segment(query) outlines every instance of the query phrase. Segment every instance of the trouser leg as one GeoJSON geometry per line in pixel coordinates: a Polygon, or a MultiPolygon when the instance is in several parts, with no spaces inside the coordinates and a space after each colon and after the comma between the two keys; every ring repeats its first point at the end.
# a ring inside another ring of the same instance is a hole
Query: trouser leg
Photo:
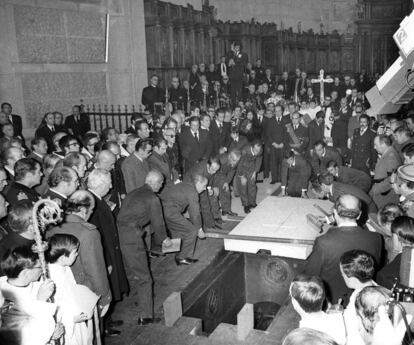
{"type": "Polygon", "coordinates": [[[143,318],[153,317],[153,282],[150,270],[149,269],[148,259],[142,235],[139,231],[137,241],[135,244],[128,244],[122,245],[122,250],[126,272],[127,272],[129,282],[131,286],[136,286],[138,299],[138,317],[143,318]]]}
{"type": "Polygon", "coordinates": [[[231,210],[231,193],[229,188],[226,192],[223,188],[220,188],[219,199],[221,206],[223,212],[230,212],[231,210]]]}
{"type": "Polygon", "coordinates": [[[256,204],[256,200],[257,190],[256,181],[251,179],[248,179],[247,185],[248,203],[249,206],[252,206],[256,204]]]}
{"type": "Polygon", "coordinates": [[[180,214],[181,215],[166,216],[166,223],[169,230],[174,238],[181,238],[181,251],[175,256],[178,258],[192,258],[194,253],[195,246],[199,229],[196,229],[192,223],[180,214]]]}
{"type": "Polygon", "coordinates": [[[210,227],[214,227],[214,219],[213,214],[211,208],[208,192],[209,191],[203,191],[200,195],[200,206],[203,223],[204,228],[210,227]]]}
{"type": "Polygon", "coordinates": [[[237,176],[235,179],[242,204],[243,207],[249,206],[248,194],[247,187],[247,183],[246,185],[242,185],[241,181],[240,176],[237,176]]]}
{"type": "MultiPolygon", "coordinates": [[[[221,217],[220,210],[219,197],[214,195],[208,197],[210,205],[211,212],[214,219],[220,219],[221,217]]],[[[219,194],[220,196],[220,192],[219,190],[219,194]]]]}

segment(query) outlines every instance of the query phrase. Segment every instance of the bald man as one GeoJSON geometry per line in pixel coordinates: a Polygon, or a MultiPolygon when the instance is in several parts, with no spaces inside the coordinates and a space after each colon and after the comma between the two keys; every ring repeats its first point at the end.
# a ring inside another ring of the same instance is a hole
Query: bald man
{"type": "Polygon", "coordinates": [[[117,218],[117,222],[121,249],[123,255],[125,267],[129,282],[131,287],[136,284],[138,300],[138,326],[160,321],[154,318],[153,301],[153,282],[148,262],[148,258],[144,241],[144,227],[150,224],[155,236],[155,240],[159,246],[167,237],[161,204],[157,195],[163,184],[164,177],[157,171],[150,171],[145,178],[145,185],[128,193],[123,202],[117,218]]]}
{"type": "Polygon", "coordinates": [[[108,172],[109,172],[114,169],[116,160],[116,156],[109,150],[101,150],[97,155],[96,159],[95,168],[102,169],[108,172]]]}
{"type": "Polygon", "coordinates": [[[346,286],[340,272],[339,263],[341,255],[349,250],[358,249],[363,250],[371,254],[378,264],[380,262],[382,247],[382,243],[381,236],[377,233],[371,232],[362,228],[357,225],[357,220],[361,214],[361,201],[352,195],[343,195],[335,202],[334,215],[337,226],[330,229],[326,233],[315,240],[313,250],[307,261],[305,269],[305,273],[309,275],[316,275],[321,277],[325,283],[327,288],[327,297],[331,303],[337,303],[339,298],[342,298],[346,304],[350,296],[350,291],[346,286]]]}

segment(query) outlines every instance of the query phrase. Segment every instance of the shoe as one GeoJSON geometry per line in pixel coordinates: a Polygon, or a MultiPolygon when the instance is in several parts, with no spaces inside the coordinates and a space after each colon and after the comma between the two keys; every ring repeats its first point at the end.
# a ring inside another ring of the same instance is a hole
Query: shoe
{"type": "Polygon", "coordinates": [[[222,215],[224,216],[228,215],[226,216],[238,216],[238,214],[234,212],[230,211],[226,212],[222,212],[222,215]]]}
{"type": "Polygon", "coordinates": [[[271,184],[272,184],[272,185],[276,183],[277,182],[273,180],[269,183],[271,184]]]}
{"type": "Polygon", "coordinates": [[[252,208],[256,208],[257,206],[256,202],[255,204],[250,205],[249,207],[252,209],[252,208]]]}
{"type": "Polygon", "coordinates": [[[244,208],[244,212],[247,214],[250,213],[250,207],[249,206],[245,206],[244,208]]]}
{"type": "Polygon", "coordinates": [[[198,261],[197,259],[185,258],[183,259],[175,258],[176,263],[178,266],[181,265],[190,265],[198,261]]]}
{"type": "Polygon", "coordinates": [[[115,337],[120,335],[121,333],[122,332],[114,328],[109,327],[105,329],[104,332],[105,337],[115,337]]]}
{"type": "Polygon", "coordinates": [[[112,321],[108,321],[107,326],[109,328],[114,328],[122,326],[124,323],[124,321],[122,320],[110,320],[112,321]]]}
{"type": "Polygon", "coordinates": [[[216,222],[215,221],[214,228],[221,230],[222,230],[222,227],[220,223],[216,222]]]}
{"type": "Polygon", "coordinates": [[[137,321],[138,326],[144,326],[149,324],[156,323],[160,322],[162,320],[159,318],[138,318],[138,323],[137,321]]]}
{"type": "Polygon", "coordinates": [[[218,218],[214,220],[215,222],[215,224],[222,224],[225,222],[220,218],[218,218]]]}

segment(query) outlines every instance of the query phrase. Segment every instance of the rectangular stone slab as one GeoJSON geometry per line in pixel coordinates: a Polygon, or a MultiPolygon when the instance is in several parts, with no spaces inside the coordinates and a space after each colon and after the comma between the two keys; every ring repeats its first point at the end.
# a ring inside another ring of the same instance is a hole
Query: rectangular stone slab
{"type": "Polygon", "coordinates": [[[290,258],[305,259],[308,257],[312,250],[313,245],[290,243],[281,243],[278,239],[301,240],[314,241],[316,237],[320,235],[312,225],[308,224],[306,214],[312,214],[316,216],[324,216],[321,211],[314,207],[315,203],[328,213],[331,213],[333,204],[328,200],[308,199],[270,196],[265,199],[242,220],[229,234],[239,236],[254,236],[256,239],[251,241],[243,239],[224,239],[225,250],[252,253],[256,253],[261,249],[269,250],[273,256],[292,257],[290,258]],[[266,241],[258,241],[256,237],[265,237],[266,241]],[[268,239],[274,238],[274,241],[268,239]]]}

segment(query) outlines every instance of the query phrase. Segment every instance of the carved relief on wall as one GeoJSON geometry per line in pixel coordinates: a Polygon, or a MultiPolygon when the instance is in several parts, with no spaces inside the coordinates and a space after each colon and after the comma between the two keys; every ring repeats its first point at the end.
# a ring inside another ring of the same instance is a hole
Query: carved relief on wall
{"type": "Polygon", "coordinates": [[[337,51],[331,51],[329,57],[329,71],[339,71],[340,69],[340,61],[339,52],[337,51]]]}

